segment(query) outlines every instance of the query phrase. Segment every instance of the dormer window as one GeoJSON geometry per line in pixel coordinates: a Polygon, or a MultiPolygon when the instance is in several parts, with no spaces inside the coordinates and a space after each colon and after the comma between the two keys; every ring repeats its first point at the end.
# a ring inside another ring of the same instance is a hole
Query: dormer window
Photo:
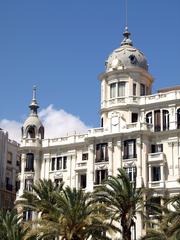
{"type": "Polygon", "coordinates": [[[137,59],[135,55],[131,54],[129,57],[130,61],[132,64],[136,64],[137,63],[137,59]]]}

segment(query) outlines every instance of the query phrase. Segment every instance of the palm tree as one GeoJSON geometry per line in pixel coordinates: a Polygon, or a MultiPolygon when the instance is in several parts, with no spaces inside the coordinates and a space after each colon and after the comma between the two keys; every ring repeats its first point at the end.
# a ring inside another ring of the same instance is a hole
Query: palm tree
{"type": "MultiPolygon", "coordinates": [[[[37,219],[33,221],[33,227],[29,233],[29,237],[38,234],[38,239],[49,239],[52,237],[56,237],[61,236],[65,240],[78,240],[87,239],[91,236],[95,239],[109,239],[101,233],[114,228],[108,223],[106,223],[106,211],[104,211],[103,205],[95,202],[92,196],[92,193],[88,193],[81,190],[71,189],[70,187],[62,188],[62,186],[56,189],[53,184],[51,180],[41,180],[34,185],[33,186],[33,192],[27,192],[22,196],[22,200],[18,201],[17,203],[28,209],[35,211],[41,215],[41,218],[37,219]]],[[[32,222],[29,223],[32,225],[32,222]]]]}
{"type": "Polygon", "coordinates": [[[143,205],[143,190],[141,189],[136,189],[136,188],[135,184],[131,183],[124,169],[118,169],[118,174],[115,178],[115,176],[109,176],[102,186],[100,186],[96,193],[97,199],[99,201],[104,203],[111,214],[111,217],[112,221],[116,221],[116,222],[120,223],[122,230],[122,239],[125,240],[131,240],[131,228],[135,225],[135,221],[136,215],[141,209],[143,205]]]}
{"type": "Polygon", "coordinates": [[[163,199],[166,201],[165,202],[164,206],[153,206],[154,211],[153,213],[155,220],[155,222],[153,222],[154,226],[155,227],[147,229],[147,233],[143,238],[142,236],[142,240],[179,240],[180,238],[180,194],[178,194],[168,199],[163,199]]]}
{"type": "Polygon", "coordinates": [[[31,240],[36,238],[27,238],[28,227],[25,227],[23,226],[21,216],[18,216],[16,212],[17,211],[5,211],[1,210],[0,213],[0,239],[3,240],[23,240],[27,239],[31,240]]]}

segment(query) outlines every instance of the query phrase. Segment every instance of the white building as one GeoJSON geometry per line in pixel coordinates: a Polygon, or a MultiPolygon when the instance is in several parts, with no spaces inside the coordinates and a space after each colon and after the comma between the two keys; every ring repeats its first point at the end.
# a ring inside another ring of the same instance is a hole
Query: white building
{"type": "MultiPolygon", "coordinates": [[[[19,195],[21,195],[24,189],[31,191],[31,184],[40,178],[51,179],[57,183],[63,181],[68,185],[72,187],[81,188],[91,191],[105,179],[107,175],[116,175],[118,168],[125,168],[127,171],[131,180],[136,182],[138,188],[144,186],[148,188],[152,188],[156,190],[156,196],[162,196],[166,191],[171,195],[180,191],[180,185],[176,182],[180,175],[180,87],[174,87],[167,89],[160,90],[155,95],[151,93],[153,78],[148,71],[147,60],[142,52],[134,47],[129,34],[127,27],[124,33],[124,38],[120,47],[113,51],[106,62],[106,67],[105,72],[100,75],[101,87],[101,127],[90,129],[87,134],[81,135],[75,135],[53,139],[44,139],[44,128],[37,114],[38,105],[36,100],[35,89],[33,91],[33,98],[30,107],[31,112],[29,116],[22,127],[21,158],[21,174],[20,178],[21,182],[19,195]]],[[[138,216],[136,227],[136,237],[139,238],[144,231],[141,219],[138,216]]],[[[154,200],[159,201],[160,197],[154,200]]]]}
{"type": "Polygon", "coordinates": [[[19,182],[17,178],[17,175],[19,171],[20,163],[20,157],[18,153],[19,144],[16,142],[9,139],[8,138],[8,133],[0,129],[0,209],[2,208],[7,209],[11,209],[14,207],[14,203],[16,195],[16,192],[19,188],[19,182]]]}

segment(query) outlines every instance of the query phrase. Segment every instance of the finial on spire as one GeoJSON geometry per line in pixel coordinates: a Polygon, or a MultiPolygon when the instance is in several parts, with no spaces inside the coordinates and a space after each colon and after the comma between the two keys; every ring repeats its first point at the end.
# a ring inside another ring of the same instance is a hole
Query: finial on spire
{"type": "Polygon", "coordinates": [[[125,45],[129,45],[132,46],[133,44],[131,39],[130,38],[131,33],[128,31],[128,0],[125,0],[125,30],[123,34],[124,38],[122,42],[121,41],[121,46],[125,45]]]}
{"type": "Polygon", "coordinates": [[[36,89],[37,89],[35,85],[33,87],[32,100],[31,105],[30,103],[29,107],[31,111],[31,113],[29,114],[36,115],[37,115],[37,110],[39,107],[37,103],[36,96],[36,89]]]}
{"type": "Polygon", "coordinates": [[[33,95],[32,99],[35,100],[36,100],[36,85],[34,85],[33,88],[33,95]]]}

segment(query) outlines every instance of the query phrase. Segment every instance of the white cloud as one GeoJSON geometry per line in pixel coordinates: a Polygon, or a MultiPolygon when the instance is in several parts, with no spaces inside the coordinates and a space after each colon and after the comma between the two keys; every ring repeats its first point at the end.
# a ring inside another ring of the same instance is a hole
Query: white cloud
{"type": "MultiPolygon", "coordinates": [[[[66,112],[62,109],[56,109],[52,106],[54,105],[49,105],[47,108],[43,109],[39,112],[39,116],[45,128],[45,138],[53,138],[65,136],[70,135],[76,133],[86,133],[89,127],[82,122],[78,117],[66,112]]],[[[9,138],[17,141],[20,142],[21,134],[21,128],[23,123],[22,123],[12,120],[2,119],[4,120],[0,120],[0,127],[9,133],[9,138]]]]}
{"type": "Polygon", "coordinates": [[[49,105],[47,108],[40,111],[39,116],[45,128],[45,137],[48,138],[52,138],[62,136],[66,136],[71,134],[78,133],[83,133],[87,132],[88,126],[85,125],[78,117],[66,112],[62,109],[60,109],[58,110],[53,107],[53,105],[49,105]]]}

